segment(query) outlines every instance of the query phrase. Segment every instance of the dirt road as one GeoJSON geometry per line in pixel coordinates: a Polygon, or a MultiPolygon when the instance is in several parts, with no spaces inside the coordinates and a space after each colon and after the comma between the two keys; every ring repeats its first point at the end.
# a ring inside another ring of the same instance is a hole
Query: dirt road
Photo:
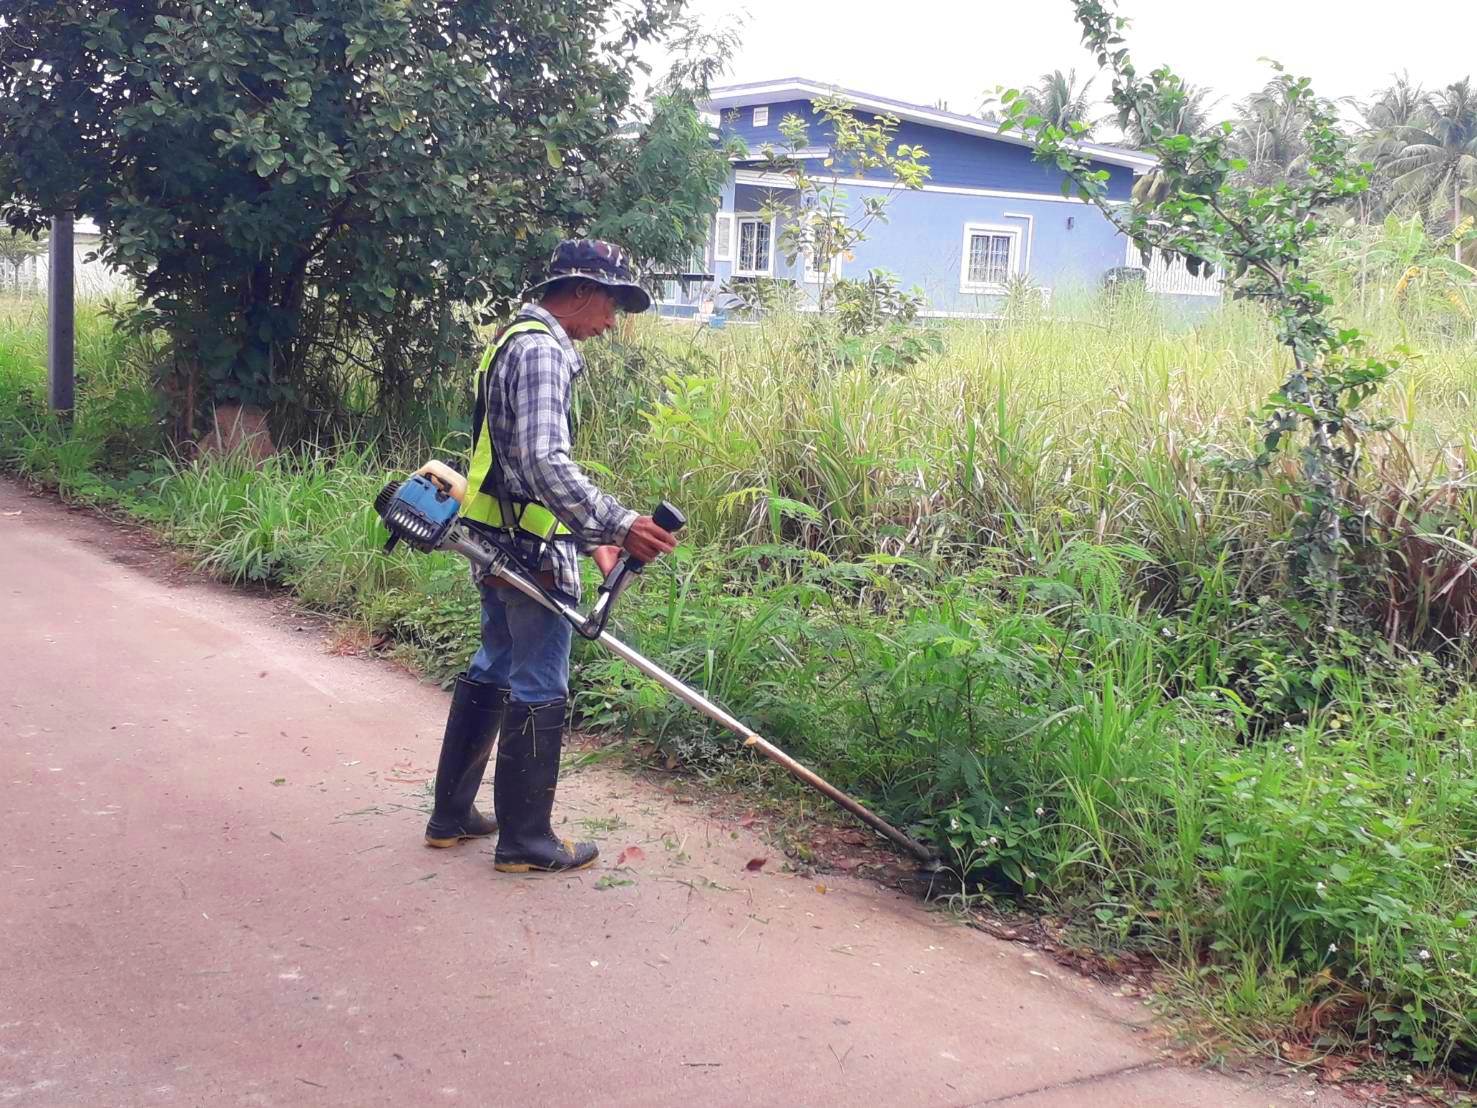
{"type": "Polygon", "coordinates": [[[570,832],[601,841],[598,868],[566,879],[497,876],[485,843],[437,853],[419,843],[447,697],[381,663],[328,653],[323,633],[276,602],[144,569],[157,555],[76,514],[0,481],[0,844],[0,1105],[986,1105],[1336,1105],[1339,1098],[1283,1077],[1231,1078],[1169,1065],[1142,1009],[1016,945],[999,942],[861,880],[793,876],[765,843],[614,768],[594,766],[567,775],[559,805],[570,832]],[[744,864],[761,855],[772,860],[757,874],[744,864]],[[645,856],[614,868],[628,846],[645,856]]]}

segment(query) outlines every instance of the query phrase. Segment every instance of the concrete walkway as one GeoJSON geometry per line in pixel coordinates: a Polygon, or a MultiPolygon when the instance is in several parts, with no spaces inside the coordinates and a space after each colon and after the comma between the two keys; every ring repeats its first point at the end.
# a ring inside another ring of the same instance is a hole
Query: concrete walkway
{"type": "Polygon", "coordinates": [[[999,942],[861,880],[786,875],[772,847],[613,768],[594,766],[569,774],[559,797],[567,832],[600,840],[604,856],[595,870],[561,879],[496,876],[486,843],[435,853],[419,843],[447,697],[383,664],[329,653],[323,634],[282,604],[129,564],[162,560],[123,531],[0,483],[0,842],[0,1105],[945,1105],[1244,1106],[1342,1104],[1338,1096],[1283,1077],[1239,1080],[1168,1064],[1142,1009],[1018,946],[999,942]]]}

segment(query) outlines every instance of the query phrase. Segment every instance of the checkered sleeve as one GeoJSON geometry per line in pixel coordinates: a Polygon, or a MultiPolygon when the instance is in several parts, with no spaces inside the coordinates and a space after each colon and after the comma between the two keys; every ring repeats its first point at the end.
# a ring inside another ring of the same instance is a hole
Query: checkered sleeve
{"type": "Polygon", "coordinates": [[[520,336],[506,355],[511,359],[507,379],[515,423],[506,466],[521,477],[529,493],[569,527],[586,551],[600,544],[622,544],[636,514],[596,487],[571,458],[569,419],[572,372],[558,343],[541,335],[520,336]]]}

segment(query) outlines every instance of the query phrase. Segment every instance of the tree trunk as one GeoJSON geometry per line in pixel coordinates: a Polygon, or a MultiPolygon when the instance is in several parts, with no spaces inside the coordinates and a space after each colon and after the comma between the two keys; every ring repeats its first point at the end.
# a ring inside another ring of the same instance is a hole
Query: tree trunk
{"type": "Polygon", "coordinates": [[[227,455],[239,452],[246,458],[254,462],[260,462],[276,452],[269,428],[265,409],[258,406],[232,403],[216,404],[212,418],[213,428],[198,444],[199,451],[204,454],[227,455]]]}
{"type": "Polygon", "coordinates": [[[1453,213],[1454,260],[1460,264],[1462,260],[1461,251],[1461,239],[1456,233],[1460,226],[1461,220],[1461,179],[1459,174],[1454,174],[1453,187],[1454,208],[1453,213]]]}

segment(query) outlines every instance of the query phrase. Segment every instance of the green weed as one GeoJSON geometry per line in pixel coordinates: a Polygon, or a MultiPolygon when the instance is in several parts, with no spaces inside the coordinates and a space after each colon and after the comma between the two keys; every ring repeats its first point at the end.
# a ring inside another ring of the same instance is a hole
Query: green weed
{"type": "MultiPolygon", "coordinates": [[[[1385,397],[1393,433],[1364,447],[1378,456],[1363,490],[1372,536],[1351,591],[1362,607],[1352,625],[1322,634],[1286,589],[1284,534],[1295,507],[1276,483],[1250,482],[1216,463],[1250,448],[1247,405],[1279,377],[1277,346],[1255,315],[1230,305],[1187,327],[1127,301],[1083,312],[1076,326],[1028,314],[1002,325],[943,325],[909,365],[884,370],[819,343],[810,322],[784,318],[714,333],[641,322],[596,349],[578,394],[580,458],[630,504],[674,498],[692,519],[683,553],[653,568],[623,604],[616,632],[821,772],[943,848],[965,886],[1067,912],[1103,944],[1151,949],[1173,967],[1218,1027],[1253,1041],[1375,1042],[1418,1061],[1464,1061],[1477,1054],[1477,764],[1477,695],[1471,687],[1473,460],[1474,348],[1434,328],[1425,359],[1385,397]]],[[[477,597],[463,563],[448,556],[384,555],[370,501],[384,478],[463,441],[436,418],[286,452],[263,464],[164,455],[138,361],[90,314],[77,420],[63,424],[45,412],[38,310],[0,306],[0,463],[79,498],[115,503],[152,521],[223,579],[288,585],[309,605],[390,635],[409,659],[443,681],[459,670],[475,646],[477,597]]],[[[732,740],[617,659],[580,644],[575,702],[585,724],[643,736],[689,767],[752,779],[732,740]]],[[[1420,320],[1377,313],[1367,324],[1377,339],[1420,330],[1420,320]]]]}

